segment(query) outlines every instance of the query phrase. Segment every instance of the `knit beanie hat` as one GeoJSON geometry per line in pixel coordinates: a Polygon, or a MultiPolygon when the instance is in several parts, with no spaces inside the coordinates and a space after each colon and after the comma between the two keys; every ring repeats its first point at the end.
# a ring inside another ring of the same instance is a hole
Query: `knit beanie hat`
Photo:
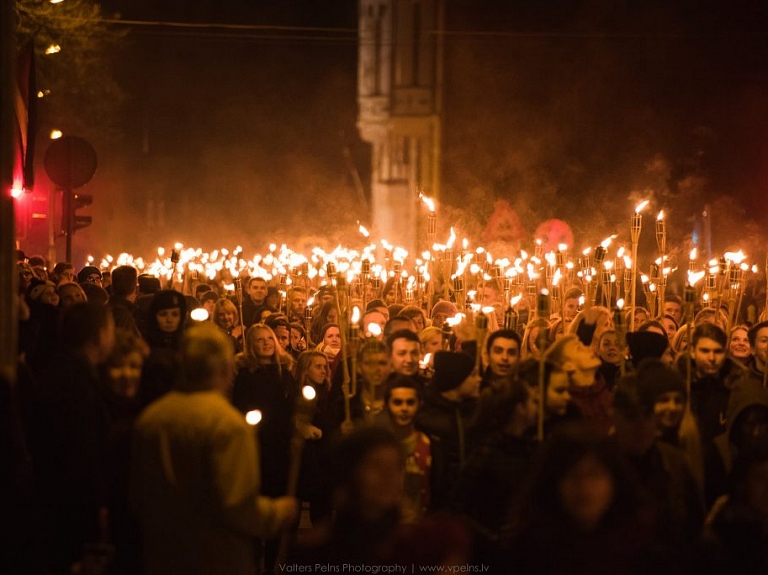
{"type": "Polygon", "coordinates": [[[181,318],[185,317],[187,306],[185,296],[176,290],[159,290],[154,296],[150,305],[150,317],[154,318],[157,313],[162,310],[174,308],[180,308],[181,312],[181,318]]]}
{"type": "Polygon", "coordinates": [[[658,333],[649,331],[641,332],[630,332],[626,334],[626,340],[630,351],[630,355],[634,365],[637,366],[646,358],[661,358],[669,345],[669,341],[667,337],[658,333]]]}
{"type": "Polygon", "coordinates": [[[475,366],[475,362],[473,358],[467,354],[444,351],[436,351],[434,358],[434,376],[432,384],[438,391],[443,392],[452,390],[460,386],[471,373],[475,366]]]}
{"type": "Polygon", "coordinates": [[[84,267],[78,272],[77,277],[78,283],[83,283],[87,282],[90,276],[95,275],[102,279],[102,274],[99,268],[90,265],[84,267]]]}

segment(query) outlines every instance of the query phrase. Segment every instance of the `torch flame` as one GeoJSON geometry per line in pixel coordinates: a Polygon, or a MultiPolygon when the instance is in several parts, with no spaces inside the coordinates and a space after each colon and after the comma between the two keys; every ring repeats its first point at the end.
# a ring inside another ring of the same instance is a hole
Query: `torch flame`
{"type": "Polygon", "coordinates": [[[429,211],[434,213],[436,211],[435,207],[435,203],[433,199],[426,196],[422,193],[420,193],[419,196],[420,198],[424,203],[427,207],[429,211]]]}
{"type": "Polygon", "coordinates": [[[607,249],[610,245],[613,239],[615,239],[618,235],[614,234],[602,241],[600,245],[605,249],[607,249]]]}
{"type": "Polygon", "coordinates": [[[351,320],[352,324],[357,324],[361,318],[361,314],[360,309],[358,306],[354,306],[352,315],[351,320]]]}
{"type": "Polygon", "coordinates": [[[706,272],[702,271],[697,272],[693,272],[689,270],[688,273],[688,281],[689,285],[693,287],[699,281],[704,277],[706,272]]]}
{"type": "Polygon", "coordinates": [[[510,301],[510,305],[513,307],[517,305],[521,300],[522,298],[522,294],[518,294],[518,295],[511,298],[510,301]]]}
{"type": "Polygon", "coordinates": [[[726,260],[731,261],[739,265],[747,256],[743,253],[741,249],[737,252],[725,252],[724,256],[726,260]]]}
{"type": "Polygon", "coordinates": [[[662,210],[658,213],[657,218],[658,219],[656,220],[661,221],[664,219],[664,211],[662,210]]]}
{"type": "Polygon", "coordinates": [[[619,299],[616,301],[616,305],[619,310],[622,310],[625,304],[624,299],[619,299]]]}
{"type": "Polygon", "coordinates": [[[463,313],[457,313],[455,316],[447,318],[445,322],[449,324],[449,326],[454,327],[459,324],[461,323],[465,316],[463,313]]]}
{"type": "Polygon", "coordinates": [[[453,247],[454,243],[456,240],[456,234],[453,227],[451,227],[450,230],[450,234],[447,244],[446,242],[446,246],[449,250],[453,247]]]}
{"type": "Polygon", "coordinates": [[[368,238],[370,235],[369,231],[361,224],[358,221],[359,227],[359,232],[366,238],[368,238]]]}
{"type": "Polygon", "coordinates": [[[649,203],[649,200],[646,200],[642,202],[635,208],[635,213],[638,214],[643,210],[646,208],[649,203]]]}

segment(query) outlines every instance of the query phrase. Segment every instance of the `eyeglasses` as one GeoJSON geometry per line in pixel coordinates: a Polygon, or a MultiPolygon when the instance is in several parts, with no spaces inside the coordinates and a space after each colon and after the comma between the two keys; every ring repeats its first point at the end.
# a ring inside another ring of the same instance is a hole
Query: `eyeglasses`
{"type": "Polygon", "coordinates": [[[85,280],[86,282],[91,283],[101,283],[102,279],[98,276],[92,275],[93,276],[88,276],[85,280]]]}

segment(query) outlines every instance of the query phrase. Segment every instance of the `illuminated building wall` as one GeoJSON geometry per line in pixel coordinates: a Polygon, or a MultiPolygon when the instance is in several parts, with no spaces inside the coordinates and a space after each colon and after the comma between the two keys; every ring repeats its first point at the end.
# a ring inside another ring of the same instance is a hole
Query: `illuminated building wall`
{"type": "Polygon", "coordinates": [[[419,192],[431,197],[439,196],[439,182],[442,37],[437,33],[441,29],[443,0],[359,0],[358,128],[362,138],[372,144],[372,224],[377,236],[404,247],[412,254],[417,247],[420,205],[419,192]]]}

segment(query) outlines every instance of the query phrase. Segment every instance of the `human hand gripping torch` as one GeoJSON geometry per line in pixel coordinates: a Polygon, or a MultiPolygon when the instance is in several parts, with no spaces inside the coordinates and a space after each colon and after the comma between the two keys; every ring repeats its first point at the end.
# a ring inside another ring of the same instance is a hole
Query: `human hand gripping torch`
{"type": "MultiPolygon", "coordinates": [[[[296,497],[301,466],[303,449],[306,441],[302,431],[311,423],[315,411],[316,389],[310,385],[304,385],[296,401],[294,416],[294,426],[292,436],[289,469],[286,496],[296,497]]],[[[295,533],[292,529],[287,529],[282,533],[276,564],[280,565],[285,563],[288,551],[291,546],[295,533]]]]}
{"type": "Polygon", "coordinates": [[[540,352],[539,361],[538,386],[539,398],[539,407],[537,431],[537,438],[539,442],[543,442],[544,436],[544,418],[546,405],[545,382],[546,365],[545,352],[548,343],[547,324],[546,319],[549,315],[550,311],[550,302],[548,290],[542,290],[537,297],[537,320],[539,323],[539,329],[537,339],[537,346],[540,352]]]}

